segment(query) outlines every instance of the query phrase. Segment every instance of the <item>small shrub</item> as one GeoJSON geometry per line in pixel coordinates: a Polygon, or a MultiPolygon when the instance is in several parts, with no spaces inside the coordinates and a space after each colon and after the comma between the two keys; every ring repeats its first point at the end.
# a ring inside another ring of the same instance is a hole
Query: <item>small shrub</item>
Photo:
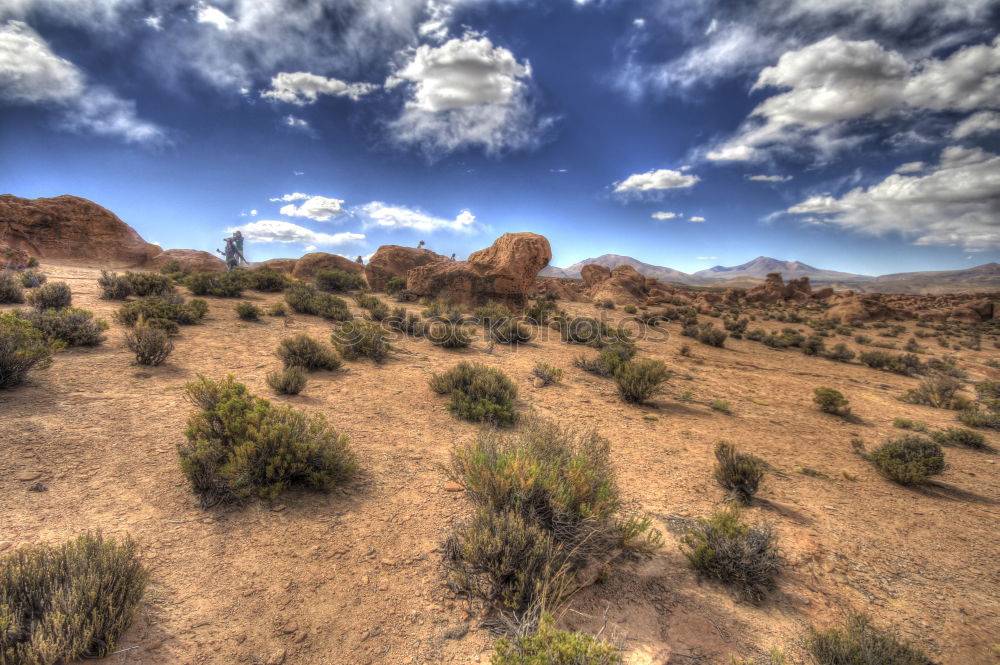
{"type": "Polygon", "coordinates": [[[738,502],[744,505],[750,505],[756,493],[763,478],[765,471],[763,461],[752,455],[737,452],[736,448],[732,444],[722,441],[715,446],[715,455],[717,462],[714,468],[714,476],[719,485],[727,491],[727,498],[738,502]]]}
{"type": "Polygon", "coordinates": [[[603,348],[595,359],[588,359],[581,356],[574,360],[574,366],[602,377],[613,377],[619,368],[633,358],[636,352],[634,345],[617,343],[603,348]]]}
{"type": "Polygon", "coordinates": [[[634,305],[630,304],[623,307],[623,311],[628,314],[635,315],[639,309],[634,305]]]}
{"type": "Polygon", "coordinates": [[[961,423],[970,427],[987,428],[1000,430],[1000,413],[984,410],[977,406],[967,408],[959,413],[958,419],[961,423]]]}
{"type": "Polygon", "coordinates": [[[317,289],[327,292],[335,293],[345,292],[362,288],[365,283],[361,276],[344,271],[335,269],[331,270],[320,270],[316,272],[314,277],[317,289]]]}
{"type": "Polygon", "coordinates": [[[386,283],[385,290],[387,294],[394,295],[402,292],[406,290],[407,282],[406,278],[401,276],[392,276],[386,283]]]}
{"type": "Polygon", "coordinates": [[[175,322],[167,319],[157,318],[144,320],[143,325],[155,328],[162,330],[168,334],[168,336],[173,336],[179,334],[179,325],[175,322]]]}
{"type": "Polygon", "coordinates": [[[895,355],[882,351],[861,352],[860,361],[869,367],[908,376],[924,371],[924,367],[917,355],[911,353],[895,355]]]}
{"type": "Polygon", "coordinates": [[[717,347],[723,347],[726,339],[727,335],[723,330],[716,329],[713,323],[709,322],[710,323],[686,325],[680,333],[685,336],[695,338],[700,342],[707,345],[717,347]]]}
{"type": "Polygon", "coordinates": [[[171,277],[179,275],[184,276],[190,274],[192,268],[186,266],[176,259],[170,259],[161,266],[160,271],[161,274],[171,277]]]}
{"type": "Polygon", "coordinates": [[[280,394],[295,395],[299,394],[304,388],[307,382],[307,377],[306,372],[302,367],[296,366],[291,366],[279,371],[274,371],[267,374],[266,379],[267,384],[276,392],[280,394]]]}
{"type": "Polygon", "coordinates": [[[277,357],[284,363],[285,368],[297,366],[309,371],[318,370],[337,370],[343,363],[333,350],[326,347],[304,334],[293,336],[282,340],[276,352],[277,357]]]}
{"type": "Polygon", "coordinates": [[[822,412],[840,416],[846,416],[850,415],[851,411],[848,400],[838,391],[832,388],[826,387],[819,387],[814,389],[814,401],[822,412]]]}
{"type": "Polygon", "coordinates": [[[551,365],[540,362],[535,364],[532,370],[532,374],[541,381],[541,385],[544,386],[560,382],[563,375],[563,370],[557,368],[551,365]]]}
{"type": "Polygon", "coordinates": [[[234,270],[222,273],[210,272],[195,273],[187,277],[184,283],[193,295],[236,298],[241,297],[244,286],[244,277],[245,271],[234,270]]]}
{"type": "Polygon", "coordinates": [[[909,389],[900,399],[905,402],[947,409],[962,410],[970,407],[970,400],[957,393],[962,387],[962,382],[952,377],[944,375],[934,375],[922,379],[917,389],[909,389]]]}
{"type": "Polygon", "coordinates": [[[929,427],[926,423],[919,421],[914,421],[910,419],[900,418],[896,417],[893,422],[893,425],[898,428],[903,429],[928,433],[929,431],[929,427]]]}
{"type": "Polygon", "coordinates": [[[719,399],[715,399],[708,405],[712,410],[720,412],[729,415],[732,413],[730,403],[727,401],[719,399]]]}
{"type": "Polygon", "coordinates": [[[512,318],[508,318],[493,325],[489,328],[490,337],[495,342],[508,345],[516,345],[525,344],[531,341],[533,337],[532,329],[527,325],[518,319],[512,318]]]}
{"type": "Polygon", "coordinates": [[[236,304],[234,309],[241,320],[250,321],[257,321],[265,312],[252,303],[244,301],[236,304]]]}
{"type": "Polygon", "coordinates": [[[906,435],[898,439],[888,441],[865,456],[882,475],[902,485],[915,485],[927,483],[931,476],[941,474],[945,469],[944,455],[940,444],[917,435],[906,435]]]}
{"type": "Polygon", "coordinates": [[[15,304],[24,302],[24,293],[23,288],[20,282],[12,271],[0,270],[0,304],[14,303],[15,304]]]}
{"type": "Polygon", "coordinates": [[[806,649],[817,665],[931,665],[932,661],[920,650],[901,639],[896,632],[879,628],[873,625],[866,616],[859,614],[850,614],[845,628],[830,628],[822,632],[811,627],[806,638],[806,649]]]}
{"type": "Polygon", "coordinates": [[[615,310],[615,304],[612,300],[608,299],[600,299],[593,302],[596,308],[600,309],[615,310]]]}
{"type": "Polygon", "coordinates": [[[152,295],[166,295],[174,292],[175,288],[173,282],[166,275],[148,272],[132,272],[130,271],[125,273],[124,278],[129,284],[131,294],[141,297],[152,295]]]}
{"type": "Polygon", "coordinates": [[[825,357],[832,360],[842,362],[849,362],[854,359],[856,354],[845,343],[841,342],[835,345],[832,349],[825,354],[825,357]]]}
{"type": "Polygon", "coordinates": [[[473,310],[473,315],[479,324],[486,328],[490,328],[508,320],[513,316],[510,310],[506,305],[491,300],[484,305],[477,307],[473,310]]]}
{"type": "Polygon", "coordinates": [[[803,354],[813,356],[822,356],[826,354],[825,342],[821,336],[817,335],[811,335],[802,342],[800,347],[803,354]]]}
{"type": "Polygon", "coordinates": [[[583,344],[599,349],[609,344],[629,341],[629,333],[622,329],[613,328],[596,318],[590,317],[577,317],[573,318],[558,318],[554,320],[552,325],[558,328],[564,342],[569,343],[583,344]]]}
{"type": "Polygon", "coordinates": [[[116,273],[101,269],[101,276],[96,280],[101,290],[100,298],[104,300],[126,300],[132,293],[132,286],[129,280],[124,276],[120,276],[116,273]]]}
{"type": "Polygon", "coordinates": [[[125,345],[135,355],[137,364],[148,366],[158,366],[162,364],[173,350],[174,346],[169,337],[169,333],[161,328],[151,326],[143,323],[126,332],[124,338],[125,345]]]}
{"type": "Polygon", "coordinates": [[[953,427],[949,427],[945,429],[931,433],[932,440],[942,445],[956,445],[981,450],[989,448],[983,435],[975,431],[963,428],[953,427]]]}
{"type": "Polygon", "coordinates": [[[385,321],[385,325],[391,330],[409,335],[416,336],[422,335],[424,331],[424,327],[419,315],[409,313],[402,307],[396,307],[385,321]]]}
{"type": "Polygon", "coordinates": [[[667,380],[669,373],[663,361],[652,359],[643,359],[624,363],[618,368],[614,375],[615,384],[620,398],[627,403],[642,404],[649,400],[653,396],[662,392],[662,384],[667,380]]]}
{"type": "Polygon", "coordinates": [[[740,519],[740,512],[737,506],[729,506],[717,512],[711,519],[702,519],[682,537],[682,550],[692,565],[699,573],[718,580],[733,587],[739,597],[750,602],[759,602],[776,586],[774,580],[781,567],[776,542],[777,538],[769,524],[759,528],[743,523],[740,519]]]}
{"type": "Polygon", "coordinates": [[[451,349],[454,348],[463,348],[469,346],[472,340],[470,335],[461,325],[442,322],[438,321],[430,324],[425,330],[427,338],[433,345],[451,349]]]}
{"type": "Polygon", "coordinates": [[[284,293],[285,300],[294,312],[316,315],[330,320],[345,321],[351,320],[352,316],[347,305],[346,301],[329,293],[319,291],[315,286],[300,282],[292,284],[284,293]]]}
{"type": "Polygon", "coordinates": [[[477,363],[463,362],[442,374],[434,374],[429,382],[431,387],[436,393],[451,395],[450,409],[457,417],[474,422],[487,422],[496,426],[504,426],[512,424],[518,417],[512,405],[517,395],[517,386],[502,371],[477,363]]]}
{"type": "Polygon", "coordinates": [[[198,410],[190,416],[185,434],[187,441],[178,448],[182,469],[203,506],[242,502],[255,496],[272,501],[288,487],[301,486],[316,490],[328,490],[352,477],[358,467],[346,436],[339,435],[320,413],[311,417],[287,407],[276,407],[252,394],[231,376],[219,383],[201,376],[186,386],[187,397],[198,410]]]}
{"type": "Polygon", "coordinates": [[[354,320],[344,324],[332,334],[332,342],[344,359],[354,360],[360,357],[366,357],[380,363],[389,353],[390,347],[384,336],[382,327],[372,322],[360,320],[354,320]]]}
{"type": "Polygon", "coordinates": [[[536,631],[532,634],[500,639],[495,643],[495,651],[490,660],[490,665],[619,665],[624,662],[620,649],[612,644],[581,633],[557,630],[551,616],[543,615],[536,631]]]}
{"type": "Polygon", "coordinates": [[[0,389],[12,387],[21,384],[32,369],[44,367],[50,362],[51,350],[44,340],[41,332],[27,321],[10,313],[0,313],[0,389]]]}
{"type": "Polygon", "coordinates": [[[41,271],[33,269],[24,270],[20,275],[20,283],[25,288],[35,288],[44,284],[47,280],[46,275],[41,271]]]}
{"type": "Polygon", "coordinates": [[[29,292],[26,297],[27,302],[37,310],[43,311],[50,309],[62,309],[68,307],[72,304],[72,296],[70,288],[68,284],[64,282],[54,282],[42,286],[29,292]]]}
{"type": "Polygon", "coordinates": [[[539,325],[547,325],[551,317],[558,309],[555,300],[551,298],[544,297],[534,300],[524,311],[524,317],[526,321],[539,325]]]}
{"type": "Polygon", "coordinates": [[[669,320],[663,312],[645,311],[640,313],[636,317],[636,321],[646,326],[655,327],[661,322],[666,322],[669,320]]]}
{"type": "Polygon", "coordinates": [[[679,350],[680,355],[686,357],[691,357],[691,349],[690,345],[686,344],[682,344],[679,350]]]}
{"type": "Polygon", "coordinates": [[[248,272],[245,277],[245,283],[248,288],[261,292],[280,292],[287,288],[291,283],[291,279],[285,274],[265,266],[264,267],[256,268],[248,272]]]}
{"type": "Polygon", "coordinates": [[[277,302],[272,304],[266,309],[266,315],[271,316],[282,317],[287,315],[285,304],[281,302],[277,302]]]}
{"type": "Polygon", "coordinates": [[[183,325],[191,325],[204,317],[208,309],[207,302],[195,298],[186,304],[183,297],[177,294],[167,296],[148,296],[135,301],[125,303],[117,311],[114,316],[117,321],[123,325],[131,327],[135,325],[140,318],[146,321],[150,321],[154,319],[164,319],[183,325]]]}
{"type": "Polygon", "coordinates": [[[23,315],[29,322],[41,332],[43,337],[50,343],[60,343],[66,346],[94,346],[100,344],[104,339],[103,332],[108,329],[108,323],[102,319],[93,319],[93,313],[85,309],[68,307],[60,310],[52,309],[41,311],[30,311],[23,315]]]}
{"type": "Polygon", "coordinates": [[[119,543],[88,532],[60,546],[36,545],[23,547],[0,557],[0,596],[3,600],[4,631],[0,635],[0,662],[14,664],[47,665],[108,656],[115,651],[119,641],[131,625],[140,605],[149,576],[139,559],[134,541],[128,538],[119,543]]]}

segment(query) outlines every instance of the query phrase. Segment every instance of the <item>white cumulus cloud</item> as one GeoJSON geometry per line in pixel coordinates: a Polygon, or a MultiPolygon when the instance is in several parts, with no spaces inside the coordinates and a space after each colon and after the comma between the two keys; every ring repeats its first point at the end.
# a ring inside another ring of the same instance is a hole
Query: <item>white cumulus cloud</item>
{"type": "Polygon", "coordinates": [[[356,208],[353,212],[364,220],[364,228],[401,229],[411,229],[427,232],[443,230],[467,233],[477,232],[476,216],[467,210],[463,210],[453,219],[440,218],[428,214],[420,210],[397,205],[392,205],[377,201],[373,201],[356,208]]]}
{"type": "Polygon", "coordinates": [[[333,78],[329,78],[307,72],[281,72],[272,77],[270,88],[261,92],[260,97],[301,106],[315,103],[321,95],[350,98],[355,101],[377,89],[377,85],[369,83],[349,83],[333,78]]]}
{"type": "Polygon", "coordinates": [[[323,222],[327,221],[344,213],[343,200],[321,196],[312,196],[299,205],[291,203],[280,208],[280,214],[293,217],[303,217],[323,222]]]}
{"type": "Polygon", "coordinates": [[[333,234],[316,232],[302,226],[289,222],[277,220],[260,220],[230,229],[230,232],[239,229],[248,242],[255,243],[300,243],[304,245],[315,247],[333,247],[362,243],[365,239],[365,235],[353,232],[344,232],[333,234]]]}
{"type": "Polygon", "coordinates": [[[615,184],[615,192],[621,194],[634,194],[653,193],[671,189],[689,188],[701,180],[698,176],[671,169],[655,169],[644,173],[632,174],[622,181],[615,184]]]}
{"type": "Polygon", "coordinates": [[[196,21],[199,23],[209,24],[221,31],[227,31],[235,24],[234,20],[218,8],[204,3],[200,3],[191,9],[195,10],[196,21]]]}
{"type": "Polygon", "coordinates": [[[693,216],[689,218],[689,222],[699,223],[701,222],[705,222],[706,220],[704,217],[700,216],[693,216]]]}
{"type": "Polygon", "coordinates": [[[652,212],[651,217],[652,219],[661,220],[668,220],[676,218],[683,215],[674,212],[662,211],[652,212]]]}
{"type": "MultiPolygon", "coordinates": [[[[309,195],[304,193],[298,192],[294,192],[296,193],[286,194],[280,197],[276,197],[268,199],[272,202],[291,202],[295,201],[308,199],[309,195]]],[[[297,172],[296,175],[300,175],[297,172]]]]}
{"type": "Polygon", "coordinates": [[[972,136],[993,133],[1000,131],[1000,113],[988,111],[983,111],[974,114],[961,121],[953,130],[951,134],[953,138],[960,139],[972,136]]]}
{"type": "Polygon", "coordinates": [[[757,175],[752,175],[748,176],[748,180],[752,181],[767,182],[786,182],[792,180],[794,176],[788,175],[769,175],[759,174],[757,175]]]}

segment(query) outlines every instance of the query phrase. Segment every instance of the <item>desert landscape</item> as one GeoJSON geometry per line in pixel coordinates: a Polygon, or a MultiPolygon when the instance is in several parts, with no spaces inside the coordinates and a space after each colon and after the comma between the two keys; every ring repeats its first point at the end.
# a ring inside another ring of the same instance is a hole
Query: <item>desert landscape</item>
{"type": "MultiPolygon", "coordinates": [[[[0,285],[0,364],[9,365],[20,349],[42,342],[51,354],[0,390],[0,555],[70,541],[88,531],[119,542],[132,539],[146,586],[123,630],[99,662],[161,664],[629,663],[635,665],[914,663],[985,665],[1000,661],[1000,529],[1000,414],[1000,293],[881,294],[812,286],[809,279],[768,275],[748,288],[687,286],[642,275],[632,267],[585,266],[579,279],[539,276],[553,255],[547,238],[530,232],[508,233],[462,262],[415,247],[381,246],[365,264],[319,252],[227,271],[218,257],[191,250],[161,251],[100,205],[73,196],[33,200],[4,195],[0,204],[0,241],[8,268],[0,285]],[[531,602],[517,610],[457,582],[470,553],[469,526],[484,485],[455,469],[495,436],[533,437],[541,421],[585,437],[580,464],[607,439],[618,513],[646,521],[645,544],[600,542],[539,579],[564,585],[562,594],[526,586],[531,602]],[[221,386],[228,375],[273,406],[324,417],[354,456],[323,482],[303,474],[238,495],[207,487],[192,471],[199,407],[191,402],[200,377],[221,386]],[[765,543],[733,559],[733,569],[697,568],[693,534],[711,535],[709,517],[743,501],[738,518],[765,543]],[[522,637],[539,628],[539,609],[552,615],[561,636],[595,636],[606,645],[536,660],[501,660],[500,638],[522,637]],[[893,638],[861,660],[819,660],[822,632],[847,625],[857,612],[893,638]],[[464,388],[440,389],[439,381],[462,362],[500,373],[513,385],[509,402],[462,402],[464,388]],[[331,369],[299,370],[286,342],[303,334],[318,342],[331,369]],[[883,443],[906,440],[922,455],[898,467],[880,464],[883,443]],[[734,445],[741,477],[727,476],[720,441],[734,445]],[[171,322],[147,314],[155,308],[184,315],[171,322]],[[167,350],[153,360],[137,339],[167,350]]],[[[28,661],[9,622],[0,663],[64,662],[52,654],[28,661]]]]}

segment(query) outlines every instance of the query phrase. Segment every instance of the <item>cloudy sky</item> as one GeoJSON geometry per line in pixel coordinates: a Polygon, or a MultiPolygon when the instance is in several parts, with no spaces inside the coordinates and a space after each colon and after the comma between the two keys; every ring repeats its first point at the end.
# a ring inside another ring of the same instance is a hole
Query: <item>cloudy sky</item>
{"type": "Polygon", "coordinates": [[[610,252],[687,271],[745,262],[760,254],[846,271],[868,273],[959,268],[997,260],[1000,241],[1000,0],[219,0],[3,0],[0,4],[0,192],[29,197],[75,194],[101,203],[161,246],[214,250],[228,229],[243,228],[251,260],[321,251],[367,256],[382,244],[417,244],[462,257],[506,231],[536,231],[551,239],[557,266],[610,252]]]}

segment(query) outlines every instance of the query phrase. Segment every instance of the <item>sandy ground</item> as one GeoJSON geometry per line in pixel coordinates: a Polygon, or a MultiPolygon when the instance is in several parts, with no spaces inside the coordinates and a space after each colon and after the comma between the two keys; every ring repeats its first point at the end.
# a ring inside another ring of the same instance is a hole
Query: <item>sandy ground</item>
{"type": "MultiPolygon", "coordinates": [[[[630,663],[656,665],[728,664],[731,656],[757,657],[776,645],[802,663],[799,639],[808,624],[827,625],[852,607],[893,623],[943,665],[997,664],[1000,638],[1000,456],[948,447],[948,469],[931,488],[909,490],[886,481],[852,451],[850,440],[858,436],[871,446],[902,432],[891,425],[894,417],[916,418],[937,427],[956,425],[954,412],[902,403],[895,398],[918,380],[735,339],[719,350],[679,336],[675,323],[664,337],[639,341],[640,355],[663,359],[675,373],[667,394],[641,409],[618,401],[612,383],[571,367],[572,358],[588,351],[551,336],[515,351],[497,345],[489,354],[482,339],[463,352],[438,349],[425,340],[399,339],[386,363],[348,362],[341,371],[314,373],[299,397],[274,396],[264,376],[280,364],[272,353],[283,337],[302,332],[327,341],[333,325],[305,314],[248,324],[237,319],[231,300],[209,298],[211,310],[203,324],[183,328],[168,363],[155,369],[135,366],[116,323],[101,346],[60,352],[50,368],[33,373],[25,386],[0,392],[0,551],[28,543],[62,541],[88,529],[137,537],[153,578],[139,619],[107,664],[321,664],[486,663],[493,638],[476,624],[482,608],[452,596],[444,582],[438,548],[450,525],[469,511],[461,493],[447,492],[442,467],[452,445],[473,439],[477,427],[454,419],[426,383],[432,374],[469,359],[504,369],[520,386],[519,407],[579,428],[595,428],[611,440],[621,488],[633,507],[653,514],[665,535],[665,548],[650,559],[632,563],[574,597],[559,619],[562,626],[614,635],[627,646],[630,663]],[[288,492],[275,505],[258,502],[239,509],[201,510],[179,470],[176,452],[190,410],[181,387],[200,373],[218,379],[230,372],[261,396],[323,414],[351,439],[364,471],[355,482],[329,494],[288,492]],[[724,496],[711,477],[713,445],[722,438],[774,465],[748,518],[775,523],[786,564],[777,592],[761,606],[741,605],[722,585],[698,579],[677,547],[686,521],[710,514],[724,496]],[[857,422],[820,413],[811,402],[813,387],[834,386],[849,397],[857,422]],[[562,384],[534,389],[529,370],[540,360],[565,368],[562,384]],[[715,398],[730,402],[731,416],[707,407],[715,398]],[[692,358],[678,354],[681,344],[691,344],[692,358]],[[795,468],[815,469],[826,477],[807,476],[795,468]],[[26,491],[38,479],[48,490],[26,491]],[[675,399],[690,390],[691,401],[675,399]]],[[[43,266],[50,278],[70,283],[75,303],[110,321],[117,304],[97,300],[96,269],[43,266]]],[[[1000,354],[987,338],[982,351],[958,353],[974,381],[1000,374],[981,363],[1000,354]]],[[[247,299],[264,306],[281,296],[248,292],[247,299]]],[[[570,313],[594,313],[591,305],[568,303],[570,313]]]]}

